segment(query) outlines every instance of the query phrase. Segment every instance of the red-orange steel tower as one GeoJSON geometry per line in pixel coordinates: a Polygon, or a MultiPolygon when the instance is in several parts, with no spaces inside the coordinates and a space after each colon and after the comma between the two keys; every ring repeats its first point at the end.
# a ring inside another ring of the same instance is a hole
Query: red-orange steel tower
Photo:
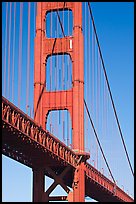
{"type": "MultiPolygon", "coordinates": [[[[84,49],[83,44],[82,21],[82,2],[38,2],[37,5],[36,30],[35,47],[35,55],[34,78],[34,103],[35,121],[44,128],[46,129],[46,125],[48,113],[53,110],[62,110],[67,109],[70,113],[72,124],[72,144],[73,150],[80,154],[84,153],[84,65],[83,67],[84,60],[83,51],[84,49]],[[45,86],[46,76],[46,66],[47,58],[52,55],[57,55],[60,54],[69,54],[72,61],[72,88],[69,90],[63,91],[47,91],[45,86]],[[47,38],[45,32],[46,16],[47,12],[51,11],[56,11],[66,9],[72,10],[73,16],[73,36],[69,36],[62,38],[47,38]]],[[[73,184],[73,201],[84,201],[85,193],[85,186],[84,165],[85,164],[81,163],[75,173],[74,179],[78,181],[75,186],[73,184]]]]}

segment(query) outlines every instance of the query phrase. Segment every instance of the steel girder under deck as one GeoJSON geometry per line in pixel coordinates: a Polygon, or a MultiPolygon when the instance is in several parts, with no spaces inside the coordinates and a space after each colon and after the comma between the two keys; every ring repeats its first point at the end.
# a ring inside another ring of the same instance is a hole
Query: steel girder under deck
{"type": "Polygon", "coordinates": [[[133,202],[133,199],[107,178],[103,175],[96,169],[85,161],[89,158],[89,154],[84,154],[78,155],[55,137],[48,132],[44,130],[40,127],[30,118],[11,103],[7,100],[3,98],[2,101],[2,152],[3,154],[32,168],[34,177],[41,178],[39,184],[37,184],[41,186],[42,197],[43,201],[54,200],[63,200],[67,199],[73,201],[73,196],[72,192],[68,190],[70,186],[75,189],[78,184],[79,178],[75,172],[80,172],[80,166],[85,173],[85,195],[95,199],[96,200],[101,202],[103,201],[110,202],[108,201],[117,202],[133,202]],[[68,197],[50,197],[49,193],[59,184],[65,189],[68,194],[68,197]],[[44,180],[43,179],[43,175],[46,175],[54,179],[54,183],[45,194],[43,187],[44,180]]]}

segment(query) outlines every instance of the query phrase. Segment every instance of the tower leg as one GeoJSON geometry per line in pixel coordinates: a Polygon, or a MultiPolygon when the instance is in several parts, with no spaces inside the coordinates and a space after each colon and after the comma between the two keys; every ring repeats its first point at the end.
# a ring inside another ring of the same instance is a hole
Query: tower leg
{"type": "Polygon", "coordinates": [[[46,202],[45,198],[46,198],[44,194],[45,194],[44,191],[44,181],[45,183],[44,174],[44,170],[42,169],[33,169],[33,202],[46,202]]]}
{"type": "Polygon", "coordinates": [[[84,163],[81,163],[77,168],[75,171],[74,177],[73,188],[73,202],[85,202],[85,178],[84,167],[84,163]]]}

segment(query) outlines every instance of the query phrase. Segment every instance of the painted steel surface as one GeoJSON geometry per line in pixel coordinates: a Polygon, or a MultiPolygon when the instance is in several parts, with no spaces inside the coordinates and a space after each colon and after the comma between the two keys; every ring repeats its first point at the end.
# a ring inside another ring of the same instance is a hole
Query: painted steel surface
{"type": "MultiPolygon", "coordinates": [[[[68,168],[67,173],[63,182],[58,181],[63,185],[67,186],[72,187],[74,173],[81,163],[84,169],[85,175],[85,195],[90,196],[99,201],[118,201],[133,202],[132,198],[124,192],[117,186],[88,163],[85,161],[89,158],[88,154],[81,155],[76,153],[69,148],[63,143],[53,135],[39,127],[37,123],[2,96],[2,153],[7,156],[28,166],[35,170],[37,168],[43,169],[45,171],[43,173],[53,178],[54,178],[57,173],[56,180],[57,183],[57,176],[60,175],[68,168]],[[58,167],[61,168],[61,173],[57,172],[58,167]],[[52,168],[49,167],[52,166],[52,168]]],[[[68,196],[60,199],[73,199],[72,192],[69,192],[68,196]]],[[[78,182],[79,178],[77,176],[74,180],[78,182]]],[[[60,198],[50,198],[52,200],[56,200],[60,198]]],[[[46,196],[43,197],[44,201],[46,196]]]]}

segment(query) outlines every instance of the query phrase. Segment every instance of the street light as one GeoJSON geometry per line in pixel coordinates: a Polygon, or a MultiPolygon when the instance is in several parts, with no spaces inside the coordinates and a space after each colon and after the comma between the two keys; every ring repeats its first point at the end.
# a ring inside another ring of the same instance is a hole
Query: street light
{"type": "Polygon", "coordinates": [[[122,184],[122,188],[124,192],[124,186],[122,184]]]}
{"type": "Polygon", "coordinates": [[[104,176],[104,168],[103,167],[101,168],[102,172],[101,172],[104,176]]]}
{"type": "Polygon", "coordinates": [[[109,176],[110,181],[112,178],[110,173],[109,176]]]}
{"type": "Polygon", "coordinates": [[[96,168],[96,165],[95,160],[92,160],[93,163],[94,161],[94,168],[96,168]]]}
{"type": "Polygon", "coordinates": [[[31,118],[31,107],[28,105],[26,105],[26,114],[30,116],[31,118]],[[28,110],[30,107],[30,114],[28,114],[28,110]]]}
{"type": "Polygon", "coordinates": [[[28,111],[29,105],[26,105],[26,113],[28,116],[28,111]]]}

